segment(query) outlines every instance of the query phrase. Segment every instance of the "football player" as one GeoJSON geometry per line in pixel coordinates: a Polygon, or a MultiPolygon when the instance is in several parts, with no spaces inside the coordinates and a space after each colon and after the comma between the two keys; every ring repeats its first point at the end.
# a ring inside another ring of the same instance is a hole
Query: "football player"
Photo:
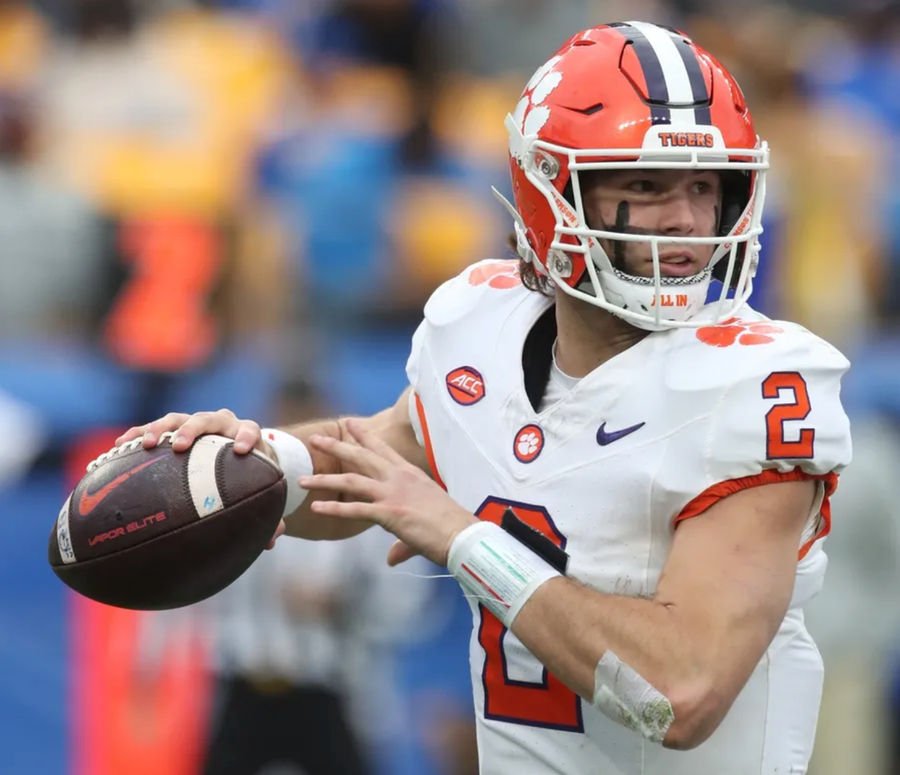
{"type": "Polygon", "coordinates": [[[576,34],[535,73],[507,122],[514,203],[505,202],[513,219],[520,262],[488,261],[472,266],[434,292],[415,335],[407,368],[410,386],[394,406],[368,418],[328,420],[280,429],[263,429],[228,412],[173,414],[126,432],[120,443],[140,436],[152,447],[163,431],[178,429],[177,449],[185,449],[203,432],[232,436],[238,449],[260,448],[278,459],[291,485],[285,521],[288,534],[309,538],[341,538],[377,523],[398,537],[387,559],[394,565],[417,553],[449,567],[472,604],[470,657],[482,773],[729,774],[805,772],[812,749],[823,678],[822,660],[803,622],[803,604],[820,590],[826,563],[821,540],[830,529],[829,498],[851,453],[848,421],[839,401],[839,382],[849,363],[833,347],[795,324],[767,319],[746,305],[757,265],[768,158],[737,83],[721,64],[682,33],[641,21],[598,26],[576,34]]]}

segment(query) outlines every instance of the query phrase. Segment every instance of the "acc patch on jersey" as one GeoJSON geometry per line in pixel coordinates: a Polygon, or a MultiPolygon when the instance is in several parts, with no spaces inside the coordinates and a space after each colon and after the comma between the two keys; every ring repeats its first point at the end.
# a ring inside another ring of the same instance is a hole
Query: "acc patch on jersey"
{"type": "Polygon", "coordinates": [[[445,380],[449,395],[458,403],[465,406],[475,404],[485,396],[485,385],[481,374],[475,369],[469,366],[461,366],[448,373],[445,380]]]}

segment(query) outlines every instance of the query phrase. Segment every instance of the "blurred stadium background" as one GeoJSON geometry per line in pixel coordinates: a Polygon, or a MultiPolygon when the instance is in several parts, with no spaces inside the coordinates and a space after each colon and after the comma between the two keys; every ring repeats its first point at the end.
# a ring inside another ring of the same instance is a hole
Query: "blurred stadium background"
{"type": "MultiPolygon", "coordinates": [[[[439,281],[475,259],[504,254],[508,223],[488,187],[508,188],[502,119],[533,70],[575,30],[608,20],[644,18],[682,27],[725,62],[742,83],[773,157],[762,272],[754,303],[770,315],[797,320],[841,347],[856,364],[843,392],[855,426],[856,463],[844,476],[837,496],[826,591],[808,613],[829,670],[812,775],[873,775],[900,772],[899,517],[893,485],[900,463],[900,8],[895,0],[810,0],[793,3],[686,0],[0,0],[0,428],[0,772],[4,775],[189,775],[202,772],[206,745],[222,721],[222,690],[240,679],[265,700],[247,733],[273,751],[286,717],[277,702],[292,687],[324,689],[345,703],[369,771],[381,775],[459,775],[476,772],[466,661],[468,615],[453,582],[400,575],[383,569],[384,540],[372,536],[335,550],[285,541],[219,600],[172,614],[129,614],[74,599],[51,574],[44,558],[49,529],[72,479],[125,427],[169,411],[224,407],[271,424],[311,415],[374,412],[402,390],[407,344],[424,300],[439,281]]],[[[315,726],[298,718],[287,733],[300,747],[317,744],[315,726]]],[[[303,774],[285,756],[251,773],[303,774]]]]}

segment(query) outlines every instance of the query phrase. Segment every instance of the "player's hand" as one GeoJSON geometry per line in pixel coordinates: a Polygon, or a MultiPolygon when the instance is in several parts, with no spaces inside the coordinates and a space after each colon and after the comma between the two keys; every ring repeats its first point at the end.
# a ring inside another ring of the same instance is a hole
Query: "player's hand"
{"type": "Polygon", "coordinates": [[[267,550],[270,550],[274,548],[279,537],[285,534],[286,530],[286,524],[284,519],[281,519],[277,527],[275,533],[266,547],[267,550]]]}
{"type": "Polygon", "coordinates": [[[255,421],[238,418],[233,412],[227,409],[221,409],[213,412],[200,412],[189,414],[173,412],[146,424],[130,428],[115,441],[117,446],[141,436],[144,448],[151,448],[157,445],[162,434],[168,432],[175,432],[171,445],[175,451],[186,451],[200,435],[215,434],[234,439],[234,451],[238,454],[245,454],[254,448],[273,458],[271,448],[263,441],[260,426],[255,421]]]}
{"type": "Polygon", "coordinates": [[[419,553],[439,565],[446,565],[450,545],[460,531],[477,521],[473,515],[450,498],[445,491],[416,466],[412,465],[378,437],[365,431],[357,421],[348,420],[346,428],[355,443],[315,434],[309,440],[310,446],[340,460],[351,473],[323,474],[301,477],[300,485],[309,490],[322,490],[341,495],[345,500],[312,501],[311,508],[313,512],[332,517],[369,520],[380,525],[400,539],[401,545],[394,544],[388,556],[388,564],[395,565],[419,553]]]}
{"type": "MultiPolygon", "coordinates": [[[[238,454],[245,454],[255,447],[269,457],[274,457],[271,449],[262,439],[260,426],[255,421],[238,419],[233,412],[227,409],[221,409],[214,412],[201,412],[190,414],[173,412],[149,423],[131,427],[115,440],[116,447],[141,436],[143,448],[151,448],[157,445],[162,434],[168,432],[175,432],[171,447],[176,451],[186,451],[200,435],[215,434],[234,439],[234,451],[238,454]]],[[[274,548],[276,541],[286,530],[285,521],[281,520],[266,549],[274,548]]]]}

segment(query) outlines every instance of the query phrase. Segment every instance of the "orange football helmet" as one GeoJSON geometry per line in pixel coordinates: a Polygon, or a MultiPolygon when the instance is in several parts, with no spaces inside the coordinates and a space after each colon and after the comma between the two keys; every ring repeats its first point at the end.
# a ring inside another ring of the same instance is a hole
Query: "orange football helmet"
{"type": "Polygon", "coordinates": [[[515,207],[500,196],[514,218],[519,255],[568,294],[605,309],[642,328],[651,330],[705,324],[727,318],[749,298],[758,261],[768,148],[757,136],[742,92],[733,77],[717,60],[680,32],[644,22],[624,22],[590,28],[573,36],[533,75],[506,124],[509,135],[509,158],[515,207]],[[718,234],[704,237],[628,233],[628,229],[591,229],[586,222],[578,173],[585,171],[627,168],[721,170],[722,204],[718,234]],[[660,244],[715,244],[707,268],[685,278],[660,275],[660,244]],[[653,277],[630,275],[614,265],[600,241],[649,242],[653,260],[653,277]],[[723,284],[715,305],[705,306],[713,277],[723,284]]]}

